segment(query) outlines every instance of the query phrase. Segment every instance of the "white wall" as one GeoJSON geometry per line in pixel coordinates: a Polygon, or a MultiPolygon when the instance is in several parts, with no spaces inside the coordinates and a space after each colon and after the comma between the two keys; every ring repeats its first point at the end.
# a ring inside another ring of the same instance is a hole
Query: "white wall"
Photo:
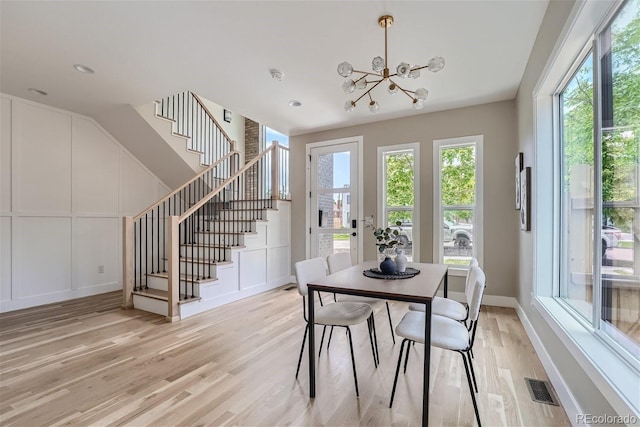
{"type": "MultiPolygon", "coordinates": [[[[364,186],[363,190],[364,215],[376,215],[380,191],[377,184],[377,147],[419,142],[420,146],[420,234],[413,239],[420,239],[420,262],[431,262],[433,258],[433,140],[473,135],[484,135],[484,141],[484,257],[483,268],[491,282],[487,289],[487,296],[514,297],[516,293],[517,266],[518,262],[517,241],[512,236],[519,231],[519,217],[513,203],[515,188],[513,176],[513,160],[517,152],[516,139],[516,113],[514,101],[504,101],[470,107],[438,112],[428,113],[362,125],[290,137],[291,156],[290,165],[292,200],[292,240],[292,263],[305,258],[305,207],[306,144],[363,135],[364,186]]],[[[364,229],[364,260],[375,258],[375,241],[370,230],[364,229]]],[[[459,277],[451,277],[448,288],[453,291],[464,291],[464,279],[459,277]]]]}
{"type": "Polygon", "coordinates": [[[121,218],[125,215],[134,215],[167,193],[169,189],[92,119],[72,113],[2,94],[1,98],[0,183],[0,312],[7,311],[121,289],[121,218]]]}

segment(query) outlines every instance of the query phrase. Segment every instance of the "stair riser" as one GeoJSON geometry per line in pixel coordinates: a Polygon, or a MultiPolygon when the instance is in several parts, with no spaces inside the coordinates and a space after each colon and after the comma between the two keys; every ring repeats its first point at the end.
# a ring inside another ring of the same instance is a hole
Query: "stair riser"
{"type": "Polygon", "coordinates": [[[240,210],[236,211],[230,210],[220,210],[222,211],[208,213],[207,215],[202,215],[203,219],[236,220],[242,219],[245,220],[262,220],[266,219],[267,215],[266,211],[256,211],[240,210]]]}
{"type": "Polygon", "coordinates": [[[269,209],[276,208],[277,202],[275,201],[267,201],[259,200],[255,201],[241,200],[233,200],[235,201],[219,202],[215,202],[211,203],[212,208],[219,210],[226,209],[269,209]]]}
{"type": "Polygon", "coordinates": [[[180,246],[180,254],[182,257],[195,258],[201,258],[217,260],[231,260],[231,249],[227,248],[217,248],[197,247],[193,248],[189,246],[180,246]]]}
{"type": "MultiPolygon", "coordinates": [[[[148,279],[147,285],[149,288],[161,290],[168,291],[168,280],[160,277],[149,276],[148,279]]],[[[180,288],[180,293],[184,293],[185,283],[187,286],[187,292],[191,295],[191,283],[182,282],[180,288]]],[[[200,291],[198,283],[195,283],[193,291],[195,296],[199,296],[200,291]]]]}
{"type": "Polygon", "coordinates": [[[199,230],[211,231],[216,232],[253,232],[256,228],[255,221],[231,221],[209,220],[204,220],[199,221],[199,230]]]}
{"type": "Polygon", "coordinates": [[[195,233],[194,235],[196,243],[205,244],[213,244],[227,246],[242,246],[244,243],[244,236],[241,234],[237,235],[231,234],[223,234],[219,233],[215,234],[203,233],[195,233]]]}

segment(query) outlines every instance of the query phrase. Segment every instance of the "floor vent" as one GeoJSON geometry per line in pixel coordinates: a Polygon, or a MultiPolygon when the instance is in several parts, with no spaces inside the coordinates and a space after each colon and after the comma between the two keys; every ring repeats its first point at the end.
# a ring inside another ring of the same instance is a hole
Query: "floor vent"
{"type": "Polygon", "coordinates": [[[297,288],[297,286],[295,285],[290,285],[284,288],[282,289],[286,291],[292,290],[297,288]]]}
{"type": "Polygon", "coordinates": [[[536,379],[524,378],[531,397],[533,401],[552,405],[559,406],[559,404],[554,394],[550,385],[547,381],[535,380],[536,379]]]}

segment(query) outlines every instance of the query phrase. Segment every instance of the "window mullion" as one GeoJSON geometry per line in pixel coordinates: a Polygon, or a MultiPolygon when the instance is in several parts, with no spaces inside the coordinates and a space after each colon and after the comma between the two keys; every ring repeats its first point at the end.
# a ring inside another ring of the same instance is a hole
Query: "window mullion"
{"type": "Polygon", "coordinates": [[[600,51],[599,38],[595,36],[592,43],[593,53],[592,57],[593,63],[593,88],[594,106],[593,110],[594,128],[594,172],[593,177],[594,181],[593,226],[594,233],[593,258],[593,286],[592,323],[595,330],[600,329],[600,322],[602,311],[602,258],[598,255],[602,253],[602,240],[600,237],[600,231],[602,227],[602,112],[602,97],[600,51]],[[600,259],[600,263],[595,261],[600,259]]]}

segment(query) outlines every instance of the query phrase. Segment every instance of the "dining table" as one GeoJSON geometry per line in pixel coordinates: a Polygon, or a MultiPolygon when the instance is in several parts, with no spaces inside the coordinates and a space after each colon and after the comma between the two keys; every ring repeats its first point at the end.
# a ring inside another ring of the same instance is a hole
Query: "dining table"
{"type": "MultiPolygon", "coordinates": [[[[424,351],[422,416],[422,425],[427,427],[429,416],[429,387],[431,324],[431,303],[437,292],[442,288],[445,297],[447,296],[448,278],[448,266],[441,264],[419,263],[408,263],[406,267],[420,271],[411,277],[400,275],[381,278],[365,276],[365,272],[377,271],[378,267],[377,261],[367,261],[307,283],[310,296],[307,300],[308,308],[309,324],[314,326],[314,291],[367,297],[424,304],[426,317],[424,334],[425,340],[424,351]]],[[[315,340],[314,327],[309,327],[309,372],[310,398],[316,398],[315,365],[315,340]]]]}

